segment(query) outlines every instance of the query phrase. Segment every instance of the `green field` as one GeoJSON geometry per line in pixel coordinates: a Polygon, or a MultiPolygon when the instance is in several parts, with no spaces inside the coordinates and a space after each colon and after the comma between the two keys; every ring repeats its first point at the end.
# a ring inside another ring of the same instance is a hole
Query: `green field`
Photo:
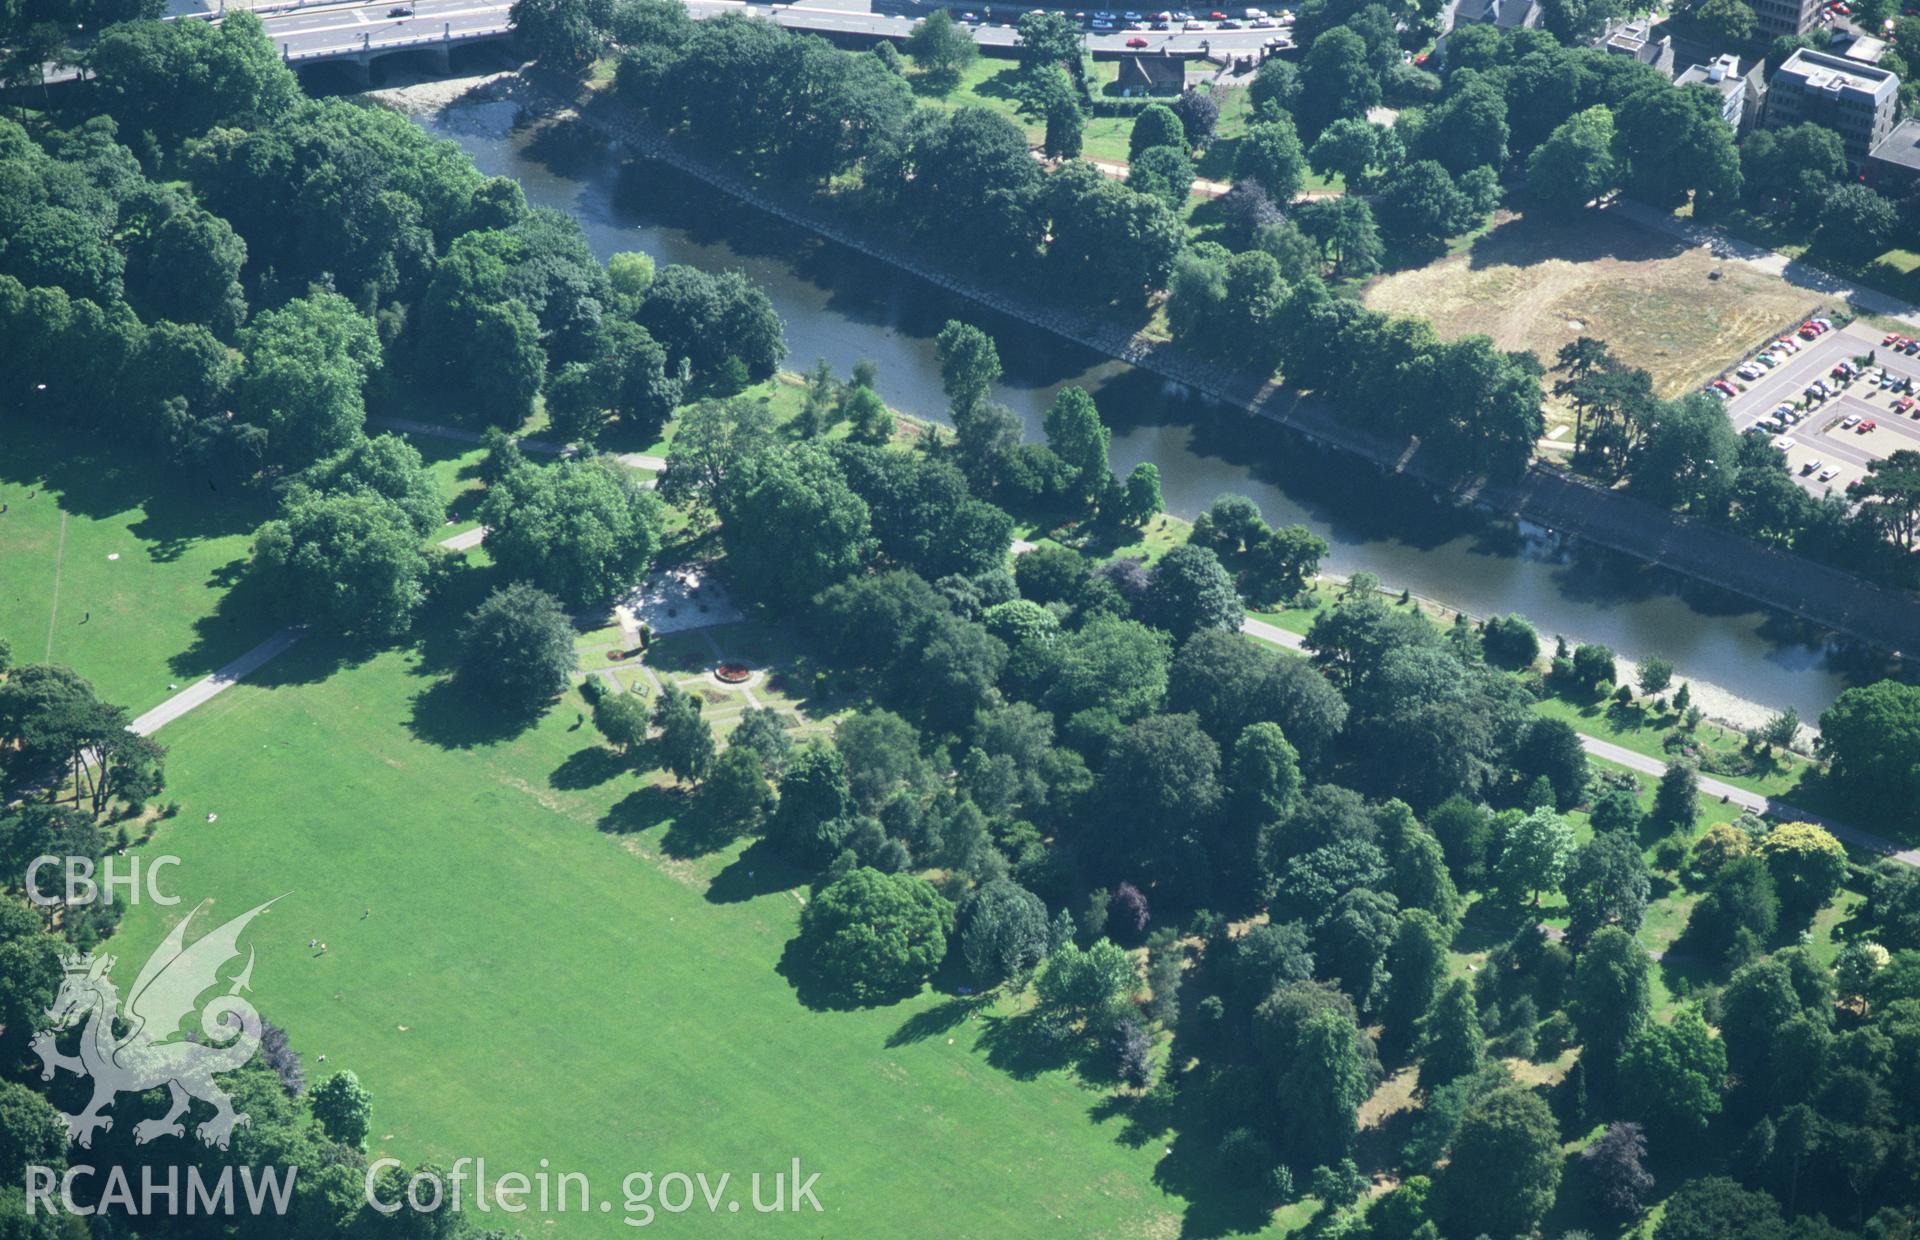
{"type": "MultiPolygon", "coordinates": [[[[287,1028],[313,1076],[351,1067],[376,1097],[373,1151],[410,1161],[484,1155],[496,1169],[578,1169],[609,1190],[630,1170],[768,1172],[800,1157],[840,1234],[1021,1234],[1040,1218],[1079,1234],[1177,1234],[1189,1205],[1155,1187],[1162,1141],[1129,1141],[1125,1116],[1063,1070],[1038,1070],[998,1012],[931,992],[895,1007],[849,1012],[809,1011],[777,970],[806,888],[760,848],[713,850],[682,822],[683,795],[616,764],[569,699],[530,730],[508,736],[446,688],[421,651],[390,651],[350,666],[327,641],[309,640],[248,682],[167,728],[170,782],[184,809],[146,847],[181,856],[180,891],[228,916],[285,893],[255,929],[254,993],[264,1015],[287,1028]]],[[[178,909],[138,908],[113,943],[125,960],[143,959],[178,909]]],[[[619,1212],[591,1224],[566,1218],[552,1234],[617,1234],[619,1212]]]]}
{"type": "Polygon", "coordinates": [[[187,684],[258,643],[278,627],[242,598],[221,602],[241,572],[255,526],[271,511],[262,500],[242,493],[224,494],[182,471],[165,477],[143,462],[130,466],[114,462],[104,454],[75,456],[36,429],[10,420],[0,454],[0,559],[0,635],[12,645],[14,661],[65,663],[91,679],[105,698],[139,711],[169,697],[169,684],[187,684]]]}

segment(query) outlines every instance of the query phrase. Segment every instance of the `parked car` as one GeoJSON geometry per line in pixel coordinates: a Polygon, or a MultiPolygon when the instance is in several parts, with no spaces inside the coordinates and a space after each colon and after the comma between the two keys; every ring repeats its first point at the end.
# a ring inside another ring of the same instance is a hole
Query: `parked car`
{"type": "Polygon", "coordinates": [[[1269,29],[1276,28],[1277,23],[1271,18],[1260,18],[1252,19],[1249,23],[1250,28],[1255,29],[1269,29]]]}
{"type": "Polygon", "coordinates": [[[1188,20],[1183,23],[1183,29],[1189,31],[1198,31],[1206,29],[1205,23],[1198,20],[1188,20]]]}
{"type": "Polygon", "coordinates": [[[1818,459],[1814,459],[1803,464],[1799,472],[1803,475],[1808,475],[1826,467],[1824,461],[1818,459]]]}
{"type": "Polygon", "coordinates": [[[1914,408],[1916,403],[1915,398],[1908,396],[1895,401],[1892,407],[1895,413],[1905,415],[1909,410],[1914,408]]]}
{"type": "Polygon", "coordinates": [[[1873,432],[1877,430],[1877,422],[1872,419],[1867,419],[1861,423],[1856,433],[1859,434],[1865,434],[1873,432]]]}
{"type": "Polygon", "coordinates": [[[1217,28],[1221,30],[1238,30],[1242,28],[1242,23],[1232,19],[1226,19],[1219,22],[1217,28]]]}
{"type": "Polygon", "coordinates": [[[1772,441],[1772,446],[1782,452],[1787,452],[1797,446],[1797,441],[1791,437],[1782,435],[1772,441]]]}
{"type": "Polygon", "coordinates": [[[1842,419],[1841,426],[1842,429],[1852,429],[1863,420],[1859,415],[1848,415],[1842,419]]]}
{"type": "Polygon", "coordinates": [[[1819,481],[1824,482],[1830,482],[1833,478],[1837,476],[1838,470],[1832,467],[1822,468],[1818,476],[1819,481]]]}

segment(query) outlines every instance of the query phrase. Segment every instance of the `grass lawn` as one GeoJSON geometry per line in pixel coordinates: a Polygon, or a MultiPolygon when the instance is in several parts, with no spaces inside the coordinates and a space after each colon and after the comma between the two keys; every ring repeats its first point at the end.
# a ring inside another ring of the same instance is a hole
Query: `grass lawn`
{"type": "Polygon", "coordinates": [[[266,498],[208,482],[188,469],[158,469],[150,456],[128,462],[74,448],[28,425],[10,420],[0,432],[0,502],[8,510],[0,516],[0,630],[18,663],[51,661],[71,666],[92,681],[103,697],[139,712],[169,697],[169,684],[186,685],[255,645],[279,627],[245,592],[228,594],[241,574],[257,524],[272,513],[266,498]]]}
{"type": "MultiPolygon", "coordinates": [[[[1624,708],[1610,701],[1581,704],[1559,697],[1548,697],[1535,704],[1536,713],[1565,721],[1578,731],[1664,761],[1671,757],[1661,743],[1676,721],[1672,712],[1657,715],[1644,703],[1624,708]]],[[[1814,765],[1799,755],[1774,751],[1769,771],[1738,775],[1704,773],[1724,783],[1768,796],[1790,796],[1814,765]]],[[[1695,743],[1704,750],[1733,757],[1741,751],[1744,740],[1730,729],[1703,722],[1694,734],[1695,743]]]]}
{"type": "MultiPolygon", "coordinates": [[[[168,729],[170,791],[184,806],[147,847],[181,856],[180,891],[229,915],[286,893],[249,934],[259,952],[252,985],[262,1013],[287,1028],[315,1078],[340,1067],[356,1070],[376,1100],[371,1150],[410,1161],[484,1155],[496,1170],[580,1169],[608,1196],[632,1169],[770,1172],[801,1158],[838,1233],[953,1233],[1020,1234],[1038,1227],[1081,1234],[1165,1234],[1222,1221],[1160,1188],[1161,1141],[1130,1139],[1124,1112],[1062,1070],[1038,1067],[997,1009],[930,993],[892,1007],[848,1012],[810,1011],[777,970],[805,888],[762,848],[716,845],[688,826],[687,800],[657,775],[637,775],[612,758],[570,699],[517,734],[441,686],[442,626],[431,626],[425,648],[354,657],[316,638],[168,729]]],[[[178,910],[144,904],[132,912],[112,947],[127,961],[144,960],[178,910]]],[[[556,1222],[558,1235],[619,1235],[619,1212],[556,1222]]],[[[768,637],[744,629],[719,636],[747,647],[768,637]]],[[[742,1226],[792,1226],[742,1211],[742,1226]]],[[[478,594],[487,573],[458,589],[478,594]]]]}

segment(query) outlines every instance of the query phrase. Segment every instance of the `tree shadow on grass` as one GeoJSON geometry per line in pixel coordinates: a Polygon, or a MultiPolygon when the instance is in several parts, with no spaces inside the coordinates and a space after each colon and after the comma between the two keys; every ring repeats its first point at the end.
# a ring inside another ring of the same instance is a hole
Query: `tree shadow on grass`
{"type": "Polygon", "coordinates": [[[646,785],[636,789],[614,804],[596,824],[600,830],[617,835],[627,835],[651,829],[676,818],[684,804],[684,794],[652,785],[646,785]]]}
{"type": "Polygon", "coordinates": [[[1030,1081],[1045,1073],[1075,1067],[1086,1054],[1085,1040],[1077,1035],[1067,1035],[1036,1012],[1029,1011],[1013,1015],[987,1015],[982,1018],[984,1028],[978,1041],[990,1065],[1017,1080],[1030,1081]]]}
{"type": "Polygon", "coordinates": [[[804,886],[813,878],[812,873],[795,866],[782,857],[768,841],[761,839],[754,842],[712,880],[705,895],[709,902],[719,904],[743,902],[776,892],[804,886]]]}
{"type": "Polygon", "coordinates": [[[594,744],[582,748],[569,755],[548,777],[549,784],[554,788],[567,791],[580,791],[602,785],[630,768],[629,761],[604,745],[594,744]]]}
{"type": "Polygon", "coordinates": [[[537,722],[538,712],[514,712],[502,709],[496,702],[470,690],[454,678],[437,681],[413,696],[408,730],[416,739],[443,749],[468,749],[512,739],[522,734],[537,722]]]}
{"type": "Polygon", "coordinates": [[[1176,1136],[1154,1169],[1154,1184],[1162,1190],[1188,1203],[1181,1227],[1181,1237],[1192,1238],[1251,1234],[1262,1230],[1272,1223],[1272,1203],[1264,1192],[1229,1183],[1219,1161],[1219,1134],[1209,1125],[1195,1131],[1189,1124],[1176,1136]]]}
{"type": "Polygon", "coordinates": [[[1122,1121],[1121,1130],[1114,1139],[1126,1148],[1140,1149],[1157,1140],[1164,1140],[1174,1128],[1176,1111],[1176,1097],[1158,1088],[1142,1093],[1118,1092],[1106,1096],[1089,1111],[1089,1119],[1096,1124],[1103,1124],[1116,1119],[1122,1121]]]}
{"type": "Polygon", "coordinates": [[[693,859],[719,851],[734,843],[742,835],[738,824],[722,818],[711,811],[703,799],[696,794],[685,797],[684,809],[669,826],[661,841],[662,852],[677,860],[693,859]]]}
{"type": "Polygon", "coordinates": [[[888,1037],[885,1045],[891,1049],[924,1041],[949,1032],[962,1024],[975,1013],[992,1002],[990,995],[973,995],[949,998],[912,1016],[888,1037]]]}

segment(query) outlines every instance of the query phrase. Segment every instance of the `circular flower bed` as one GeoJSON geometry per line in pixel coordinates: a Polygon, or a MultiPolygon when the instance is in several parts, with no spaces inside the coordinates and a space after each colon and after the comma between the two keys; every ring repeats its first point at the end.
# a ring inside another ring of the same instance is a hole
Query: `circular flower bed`
{"type": "Polygon", "coordinates": [[[727,662],[720,665],[715,671],[716,678],[725,684],[741,684],[747,681],[752,675],[751,669],[744,665],[736,662],[727,662]]]}

